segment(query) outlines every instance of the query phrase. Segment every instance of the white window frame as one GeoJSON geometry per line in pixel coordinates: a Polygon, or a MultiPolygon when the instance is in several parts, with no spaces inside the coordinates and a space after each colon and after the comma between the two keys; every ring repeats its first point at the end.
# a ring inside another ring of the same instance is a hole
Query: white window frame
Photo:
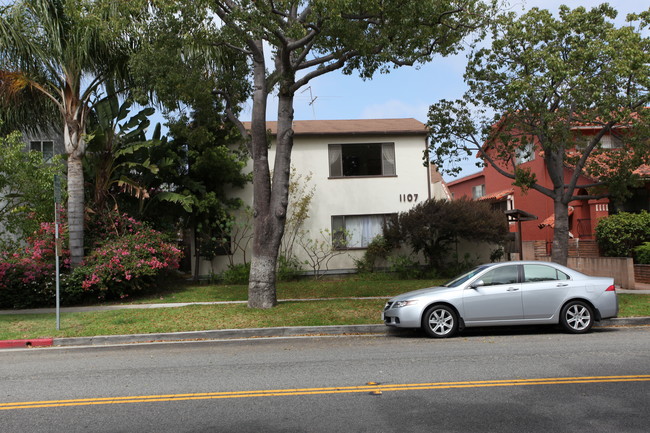
{"type": "Polygon", "coordinates": [[[330,178],[344,178],[367,177],[392,177],[396,176],[395,147],[395,142],[390,142],[376,143],[354,143],[328,144],[329,168],[330,178]],[[381,146],[381,174],[375,174],[348,175],[344,174],[344,167],[345,147],[348,146],[381,146]]]}
{"type": "Polygon", "coordinates": [[[599,142],[602,149],[618,149],[623,147],[624,145],[623,141],[619,138],[610,134],[606,134],[601,138],[599,142]]]}
{"type": "Polygon", "coordinates": [[[364,214],[362,215],[333,215],[331,218],[331,225],[332,243],[335,249],[366,249],[371,242],[378,236],[383,235],[383,226],[389,217],[396,214],[364,214]]]}
{"type": "Polygon", "coordinates": [[[529,162],[535,160],[535,144],[531,141],[525,145],[523,149],[518,148],[515,152],[515,160],[517,164],[521,164],[529,162]]]}
{"type": "Polygon", "coordinates": [[[480,184],[482,185],[477,185],[472,187],[472,195],[473,199],[477,199],[485,196],[485,184],[480,184]]]}

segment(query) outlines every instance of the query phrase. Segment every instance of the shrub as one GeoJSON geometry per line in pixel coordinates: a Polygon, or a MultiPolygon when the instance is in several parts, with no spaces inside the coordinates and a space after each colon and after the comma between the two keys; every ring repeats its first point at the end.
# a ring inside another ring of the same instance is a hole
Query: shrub
{"type": "Polygon", "coordinates": [[[445,277],[450,278],[459,275],[468,271],[475,267],[479,258],[477,255],[473,260],[470,253],[465,253],[462,259],[456,254],[454,254],[454,261],[450,263],[444,268],[440,270],[440,274],[445,277]]]}
{"type": "Polygon", "coordinates": [[[430,267],[437,269],[445,269],[453,245],[459,239],[467,239],[476,242],[485,242],[499,244],[504,242],[508,234],[508,225],[503,213],[493,210],[488,203],[475,201],[464,198],[450,201],[430,199],[418,204],[408,211],[400,213],[397,218],[392,218],[385,229],[384,234],[390,243],[394,245],[408,244],[415,253],[422,253],[430,267]]]}
{"type": "Polygon", "coordinates": [[[397,255],[399,256],[389,257],[390,271],[396,273],[400,279],[416,279],[421,277],[422,275],[421,267],[418,261],[414,260],[409,256],[405,255],[397,255]]]}
{"type": "Polygon", "coordinates": [[[133,221],[133,231],[107,240],[87,256],[82,265],[74,269],[70,281],[78,281],[83,276],[81,287],[84,291],[95,293],[101,299],[107,299],[124,298],[136,292],[154,287],[158,276],[165,271],[177,269],[182,255],[181,251],[166,240],[164,234],[133,221]]]}
{"type": "MultiPolygon", "coordinates": [[[[90,239],[94,239],[97,246],[86,258],[82,265],[69,272],[69,251],[63,249],[60,262],[61,272],[60,300],[64,306],[80,302],[90,297],[102,299],[124,297],[141,290],[155,286],[157,277],[165,271],[178,268],[182,253],[160,233],[129,217],[112,214],[111,218],[96,219],[90,239]]],[[[54,223],[41,223],[39,231],[29,238],[27,247],[14,252],[0,254],[0,308],[27,308],[53,305],[55,301],[55,260],[54,223]]],[[[62,226],[61,236],[65,245],[66,232],[62,226]]]]}
{"type": "MultiPolygon", "coordinates": [[[[12,252],[5,252],[0,255],[0,308],[28,308],[54,305],[55,299],[55,245],[54,234],[55,226],[51,223],[41,223],[39,229],[27,239],[27,246],[12,252]]],[[[64,271],[69,268],[68,252],[63,250],[64,257],[60,262],[60,271],[64,271]]]]}
{"type": "Polygon", "coordinates": [[[388,242],[386,238],[382,236],[376,236],[368,245],[363,257],[360,259],[355,259],[355,266],[358,273],[373,273],[376,269],[378,260],[386,260],[392,249],[392,245],[388,242]]]}
{"type": "Polygon", "coordinates": [[[645,242],[645,243],[635,248],[634,250],[636,262],[639,264],[650,264],[650,242],[645,242]]]}
{"type": "Polygon", "coordinates": [[[622,212],[600,220],[596,228],[596,238],[601,251],[604,256],[615,257],[631,257],[633,253],[633,249],[637,246],[650,241],[650,213],[643,211],[637,214],[622,212]]]}
{"type": "Polygon", "coordinates": [[[248,284],[249,280],[250,268],[250,263],[241,264],[229,265],[228,269],[227,269],[220,274],[220,280],[225,284],[248,284]]]}
{"type": "Polygon", "coordinates": [[[278,267],[276,277],[278,281],[294,281],[300,278],[302,274],[301,264],[298,259],[294,257],[287,258],[281,254],[278,259],[278,267]]]}

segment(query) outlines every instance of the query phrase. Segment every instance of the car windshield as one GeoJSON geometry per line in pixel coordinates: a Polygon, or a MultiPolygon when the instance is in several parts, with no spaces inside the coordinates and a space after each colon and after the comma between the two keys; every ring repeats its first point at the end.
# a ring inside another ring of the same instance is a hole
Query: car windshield
{"type": "Polygon", "coordinates": [[[442,287],[457,287],[465,282],[469,279],[476,275],[480,272],[491,266],[489,265],[483,265],[478,267],[477,267],[472,270],[453,279],[443,284],[442,287]]]}

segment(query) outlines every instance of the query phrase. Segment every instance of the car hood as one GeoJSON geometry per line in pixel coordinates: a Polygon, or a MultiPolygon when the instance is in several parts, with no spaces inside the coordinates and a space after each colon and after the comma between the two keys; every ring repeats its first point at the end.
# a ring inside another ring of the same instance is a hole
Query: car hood
{"type": "Polygon", "coordinates": [[[438,286],[437,287],[433,287],[421,289],[404,293],[394,297],[389,301],[391,302],[409,300],[416,299],[422,297],[428,297],[434,295],[441,294],[454,291],[459,288],[455,288],[438,286]]]}

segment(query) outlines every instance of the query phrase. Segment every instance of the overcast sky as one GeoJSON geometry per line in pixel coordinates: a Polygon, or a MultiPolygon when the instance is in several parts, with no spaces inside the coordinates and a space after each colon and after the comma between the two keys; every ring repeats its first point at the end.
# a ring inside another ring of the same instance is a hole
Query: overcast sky
{"type": "MultiPolygon", "coordinates": [[[[419,69],[406,67],[394,70],[389,74],[378,74],[371,80],[363,80],[354,75],[346,76],[338,72],[334,72],[313,80],[307,88],[297,95],[295,105],[295,120],[396,118],[406,118],[411,117],[426,123],[429,106],[441,99],[457,99],[463,96],[466,87],[462,78],[466,62],[466,52],[449,58],[438,58],[419,69]]],[[[603,1],[585,0],[580,1],[572,0],[559,1],[553,0],[510,0],[512,11],[519,12],[534,6],[556,11],[561,3],[573,7],[584,6],[588,8],[603,3],[603,1]]],[[[617,20],[623,25],[626,13],[643,11],[644,0],[611,0],[607,2],[619,12],[617,20]]],[[[277,100],[269,99],[268,120],[275,120],[277,115],[277,100]]],[[[463,176],[478,171],[474,163],[464,164],[463,176]]],[[[243,117],[250,116],[250,106],[244,111],[243,117]]],[[[447,182],[454,179],[446,176],[447,182]]]]}

